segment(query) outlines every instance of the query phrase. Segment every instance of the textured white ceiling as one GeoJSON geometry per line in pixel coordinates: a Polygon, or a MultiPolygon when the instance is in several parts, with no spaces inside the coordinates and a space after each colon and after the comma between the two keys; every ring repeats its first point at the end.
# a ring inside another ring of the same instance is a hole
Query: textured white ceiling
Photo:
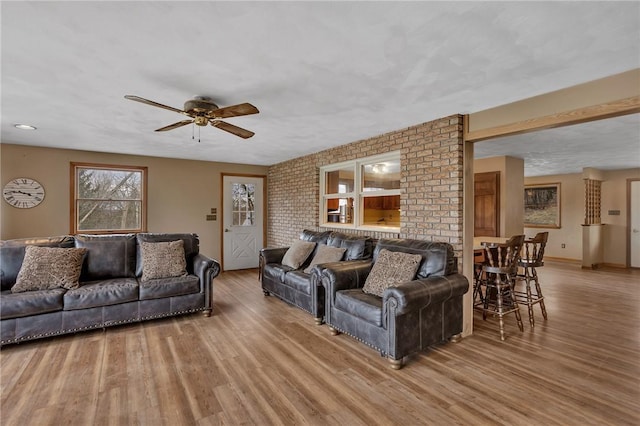
{"type": "Polygon", "coordinates": [[[640,67],[640,2],[176,2],[1,2],[2,67],[2,142],[87,150],[267,165],[456,113],[470,113],[640,67]],[[227,121],[257,133],[246,141],[211,127],[201,128],[200,143],[192,139],[192,125],[161,134],[152,130],[183,119],[176,113],[123,99],[129,93],[178,108],[195,95],[210,95],[220,107],[250,101],[262,111],[257,115],[233,118],[227,121]],[[38,126],[35,132],[19,131],[12,126],[18,122],[38,126]]]}
{"type": "Polygon", "coordinates": [[[478,159],[506,155],[524,159],[526,177],[570,173],[581,173],[583,168],[590,167],[605,170],[640,168],[640,114],[633,114],[609,119],[495,139],[476,143],[474,147],[474,157],[478,159]]]}

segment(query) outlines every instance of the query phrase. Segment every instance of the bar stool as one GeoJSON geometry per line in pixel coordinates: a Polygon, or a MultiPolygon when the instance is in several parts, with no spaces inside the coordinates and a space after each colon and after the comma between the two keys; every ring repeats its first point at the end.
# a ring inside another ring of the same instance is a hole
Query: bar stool
{"type": "Polygon", "coordinates": [[[525,290],[514,290],[517,301],[522,304],[527,304],[529,320],[532,328],[535,324],[533,309],[533,305],[538,304],[540,305],[544,319],[547,320],[547,313],[536,269],[544,265],[543,259],[544,251],[548,238],[548,232],[537,233],[535,237],[524,242],[524,256],[519,259],[518,266],[522,268],[522,273],[518,273],[516,280],[524,282],[525,290]],[[530,283],[534,283],[535,288],[533,291],[530,283]]]}
{"type": "Polygon", "coordinates": [[[518,304],[513,291],[517,274],[517,268],[525,235],[512,236],[505,244],[485,244],[485,262],[482,266],[482,276],[478,278],[478,288],[477,292],[478,300],[475,304],[482,309],[483,320],[486,320],[487,314],[498,316],[501,340],[505,341],[504,324],[503,316],[514,312],[520,332],[524,330],[523,324],[518,304]],[[484,293],[481,291],[484,286],[484,293]]]}

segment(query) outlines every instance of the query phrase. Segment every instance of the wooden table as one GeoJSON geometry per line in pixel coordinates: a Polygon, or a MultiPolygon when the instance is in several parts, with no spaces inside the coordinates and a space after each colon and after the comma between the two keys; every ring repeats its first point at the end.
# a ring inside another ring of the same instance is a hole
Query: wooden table
{"type": "Polygon", "coordinates": [[[474,237],[474,251],[479,250],[483,250],[484,246],[483,247],[482,243],[492,243],[501,244],[506,242],[510,239],[509,238],[503,237],[474,237]]]}

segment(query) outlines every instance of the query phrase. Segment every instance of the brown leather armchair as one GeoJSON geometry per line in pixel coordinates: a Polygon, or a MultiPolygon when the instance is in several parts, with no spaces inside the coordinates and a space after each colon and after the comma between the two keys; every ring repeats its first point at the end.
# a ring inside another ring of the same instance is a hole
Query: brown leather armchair
{"type": "Polygon", "coordinates": [[[345,333],[378,350],[382,356],[388,357],[393,369],[402,368],[403,357],[425,349],[432,345],[449,340],[459,340],[462,330],[463,295],[468,291],[469,285],[467,278],[457,272],[457,261],[450,244],[408,239],[380,239],[374,250],[372,263],[326,265],[321,276],[326,295],[326,311],[325,320],[333,334],[345,333]],[[386,289],[381,297],[366,293],[362,289],[382,249],[422,255],[422,259],[414,279],[386,289]]]}

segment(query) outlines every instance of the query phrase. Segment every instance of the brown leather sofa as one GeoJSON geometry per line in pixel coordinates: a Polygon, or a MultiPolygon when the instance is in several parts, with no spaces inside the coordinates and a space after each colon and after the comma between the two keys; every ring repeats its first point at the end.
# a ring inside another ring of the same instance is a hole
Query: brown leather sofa
{"type": "Polygon", "coordinates": [[[311,314],[318,325],[323,322],[325,309],[325,299],[324,288],[321,283],[322,269],[327,264],[315,265],[309,273],[303,271],[309,266],[321,244],[333,247],[341,247],[346,249],[341,262],[370,264],[374,243],[371,238],[364,236],[349,235],[333,231],[321,231],[303,230],[299,240],[315,242],[316,246],[314,250],[300,267],[295,269],[282,264],[283,259],[289,247],[273,248],[264,248],[260,250],[260,279],[263,292],[266,296],[273,295],[311,314]]]}
{"type": "Polygon", "coordinates": [[[326,313],[325,320],[333,334],[345,333],[378,350],[382,356],[388,357],[393,369],[402,368],[403,357],[425,349],[430,346],[450,339],[456,340],[461,336],[463,311],[462,298],[470,286],[466,277],[457,272],[457,261],[450,244],[408,239],[379,239],[374,250],[372,263],[351,264],[347,263],[327,265],[322,272],[322,281],[326,295],[326,313]],[[363,292],[363,287],[367,278],[383,249],[395,252],[418,254],[422,256],[414,279],[388,288],[384,292],[381,297],[363,292]]]}
{"type": "Polygon", "coordinates": [[[0,344],[2,345],[68,333],[200,311],[209,316],[212,310],[212,282],[221,270],[218,262],[199,253],[199,240],[196,234],[163,234],[142,233],[138,234],[96,235],[81,235],[0,241],[1,292],[0,297],[0,344]],[[83,248],[87,250],[83,261],[79,287],[74,289],[59,288],[12,293],[11,289],[15,284],[25,256],[25,250],[28,245],[44,247],[83,248]],[[177,277],[142,280],[141,242],[166,242],[182,240],[184,247],[187,275],[177,277]]]}

